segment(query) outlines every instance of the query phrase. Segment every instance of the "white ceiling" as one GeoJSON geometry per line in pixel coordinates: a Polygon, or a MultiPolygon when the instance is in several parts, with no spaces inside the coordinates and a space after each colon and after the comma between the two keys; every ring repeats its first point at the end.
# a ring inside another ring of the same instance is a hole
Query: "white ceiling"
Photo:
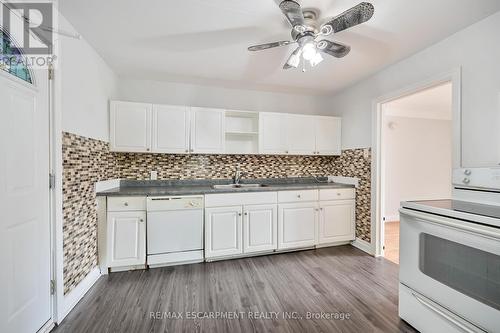
{"type": "Polygon", "coordinates": [[[452,116],[452,83],[447,83],[424,90],[411,95],[406,96],[384,104],[384,115],[388,116],[401,117],[417,118],[432,119],[451,120],[452,116]]]}
{"type": "MultiPolygon", "coordinates": [[[[247,47],[253,44],[290,39],[290,29],[273,0],[151,0],[147,1],[115,0],[64,0],[60,2],[60,11],[95,48],[105,60],[120,76],[134,78],[171,81],[264,90],[315,93],[330,93],[350,85],[401,59],[406,57],[499,10],[500,0],[371,0],[375,7],[375,14],[369,22],[329,38],[352,46],[352,51],[347,57],[340,59],[328,58],[316,68],[305,73],[298,70],[282,71],[282,66],[294,46],[289,46],[253,53],[247,52],[247,47]]],[[[362,1],[360,0],[302,0],[302,8],[313,7],[320,9],[322,18],[336,15],[362,1]]]]}

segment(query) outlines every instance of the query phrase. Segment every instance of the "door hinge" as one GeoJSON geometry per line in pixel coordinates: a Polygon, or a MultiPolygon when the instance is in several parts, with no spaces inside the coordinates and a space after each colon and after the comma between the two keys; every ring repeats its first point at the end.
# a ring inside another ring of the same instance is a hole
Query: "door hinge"
{"type": "Polygon", "coordinates": [[[56,281],[52,280],[50,282],[50,294],[53,295],[55,294],[55,282],[56,281]]]}
{"type": "Polygon", "coordinates": [[[54,189],[55,187],[55,175],[51,173],[49,173],[49,189],[54,189]]]}
{"type": "Polygon", "coordinates": [[[53,80],[54,78],[54,69],[52,64],[49,64],[48,67],[48,76],[49,80],[53,80]]]}

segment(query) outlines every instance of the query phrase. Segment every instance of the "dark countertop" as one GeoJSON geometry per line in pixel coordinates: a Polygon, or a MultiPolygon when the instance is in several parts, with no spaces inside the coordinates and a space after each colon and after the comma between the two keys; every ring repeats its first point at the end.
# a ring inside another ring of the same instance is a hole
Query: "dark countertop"
{"type": "Polygon", "coordinates": [[[97,196],[157,196],[180,195],[212,194],[225,193],[235,193],[258,192],[294,190],[336,188],[354,188],[354,185],[349,185],[331,182],[326,182],[326,178],[319,178],[320,182],[313,178],[253,179],[247,179],[241,182],[242,184],[254,183],[263,184],[266,186],[253,188],[238,188],[216,189],[212,186],[216,184],[228,184],[232,181],[226,179],[218,180],[184,180],[162,181],[146,181],[120,180],[120,187],[97,192],[97,196]]]}

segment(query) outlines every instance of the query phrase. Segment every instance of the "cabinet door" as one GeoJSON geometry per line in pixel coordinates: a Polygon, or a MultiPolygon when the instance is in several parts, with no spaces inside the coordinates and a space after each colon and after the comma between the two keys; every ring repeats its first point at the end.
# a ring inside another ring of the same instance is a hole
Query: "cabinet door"
{"type": "Polygon", "coordinates": [[[190,116],[189,107],[181,106],[158,105],[154,105],[152,115],[152,151],[160,153],[189,153],[189,148],[190,116]]]}
{"type": "Polygon", "coordinates": [[[109,258],[108,267],[114,267],[140,265],[146,264],[146,223],[146,213],[143,211],[130,211],[128,212],[108,212],[107,222],[108,226],[108,237],[107,241],[109,258]]]}
{"type": "Polygon", "coordinates": [[[259,154],[286,154],[288,149],[287,142],[287,114],[271,113],[260,113],[259,118],[259,154]]]}
{"type": "Polygon", "coordinates": [[[112,101],[110,107],[110,151],[133,152],[149,152],[151,149],[151,118],[152,104],[126,102],[112,101]]]}
{"type": "Polygon", "coordinates": [[[314,116],[298,115],[288,115],[287,128],[287,134],[288,150],[290,154],[299,155],[313,155],[315,152],[315,121],[314,116]]]}
{"type": "Polygon", "coordinates": [[[196,153],[224,153],[225,120],[225,111],[219,109],[197,108],[191,108],[191,152],[196,153]]]}
{"type": "Polygon", "coordinates": [[[318,202],[309,202],[303,203],[282,204],[278,205],[278,249],[284,249],[305,247],[314,246],[316,243],[316,234],[318,214],[319,209],[317,203],[318,202]]]}
{"type": "Polygon", "coordinates": [[[237,255],[242,253],[242,206],[232,206],[230,207],[209,208],[205,209],[205,258],[228,256],[233,255],[237,255]]]}
{"type": "Polygon", "coordinates": [[[341,118],[331,117],[315,117],[316,146],[316,150],[317,154],[322,155],[341,155],[341,118]]]}
{"type": "Polygon", "coordinates": [[[334,201],[320,202],[319,236],[318,241],[319,244],[325,244],[342,241],[350,241],[355,239],[355,204],[354,200],[340,200],[334,201]]]}
{"type": "Polygon", "coordinates": [[[250,205],[243,208],[244,215],[243,226],[243,252],[248,253],[273,250],[277,248],[277,205],[250,205]]]}

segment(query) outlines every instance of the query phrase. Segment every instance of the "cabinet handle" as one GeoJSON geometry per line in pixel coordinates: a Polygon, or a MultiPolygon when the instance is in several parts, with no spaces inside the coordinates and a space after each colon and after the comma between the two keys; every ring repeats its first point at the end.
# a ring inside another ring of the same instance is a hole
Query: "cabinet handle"
{"type": "Polygon", "coordinates": [[[238,216],[242,216],[242,214],[240,213],[238,213],[238,216]]]}
{"type": "Polygon", "coordinates": [[[141,223],[145,221],[142,219],[139,220],[141,223]]]}
{"type": "Polygon", "coordinates": [[[320,210],[323,211],[323,207],[321,207],[320,210]]]}
{"type": "Polygon", "coordinates": [[[247,216],[248,214],[248,212],[245,212],[244,215],[247,216]]]}
{"type": "Polygon", "coordinates": [[[150,151],[150,148],[147,148],[146,151],[150,151]]]}
{"type": "Polygon", "coordinates": [[[297,198],[299,198],[300,200],[301,196],[300,193],[299,195],[298,193],[297,198]]]}
{"type": "Polygon", "coordinates": [[[124,206],[128,206],[129,205],[128,202],[124,202],[124,206]]]}
{"type": "Polygon", "coordinates": [[[184,151],[187,153],[190,151],[187,149],[184,151]]]}
{"type": "Polygon", "coordinates": [[[284,152],[287,154],[290,152],[288,150],[284,152]]]}

